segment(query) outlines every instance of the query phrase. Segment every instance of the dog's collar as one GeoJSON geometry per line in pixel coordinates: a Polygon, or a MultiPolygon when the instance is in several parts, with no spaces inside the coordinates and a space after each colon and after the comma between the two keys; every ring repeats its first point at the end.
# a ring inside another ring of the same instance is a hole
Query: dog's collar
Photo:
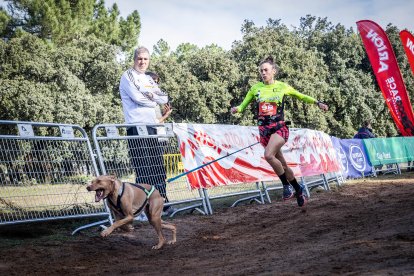
{"type": "MultiPolygon", "coordinates": [[[[122,184],[120,188],[118,191],[118,196],[122,197],[124,189],[124,182],[122,182],[123,186],[122,184]]],[[[104,199],[108,199],[108,198],[112,193],[113,192],[109,193],[105,198],[104,196],[104,199]]]]}

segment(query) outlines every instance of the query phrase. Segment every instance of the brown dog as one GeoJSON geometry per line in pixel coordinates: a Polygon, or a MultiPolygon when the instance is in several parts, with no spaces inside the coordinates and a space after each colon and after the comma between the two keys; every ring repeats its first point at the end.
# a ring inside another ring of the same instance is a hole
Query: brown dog
{"type": "Polygon", "coordinates": [[[108,204],[115,216],[115,222],[108,228],[101,232],[101,236],[105,237],[112,233],[117,228],[121,227],[126,230],[133,230],[132,224],[134,217],[144,211],[150,223],[156,231],[159,239],[158,244],[151,247],[154,249],[160,249],[165,243],[173,245],[176,241],[176,225],[161,220],[161,215],[164,204],[164,200],[158,191],[153,186],[146,184],[139,184],[123,183],[114,176],[103,175],[96,178],[87,186],[87,191],[96,191],[95,198],[96,203],[106,198],[108,204]],[[167,242],[162,232],[162,228],[168,229],[172,231],[172,240],[167,242]]]}

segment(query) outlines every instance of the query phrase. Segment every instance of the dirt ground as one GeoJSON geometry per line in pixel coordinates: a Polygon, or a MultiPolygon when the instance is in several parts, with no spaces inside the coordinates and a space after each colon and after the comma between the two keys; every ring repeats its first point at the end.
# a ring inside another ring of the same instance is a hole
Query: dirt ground
{"type": "Polygon", "coordinates": [[[146,223],[136,223],[133,233],[117,232],[104,239],[99,236],[98,228],[88,229],[75,236],[70,235],[74,225],[60,222],[27,224],[0,228],[0,275],[282,275],[414,275],[414,173],[405,173],[399,177],[394,175],[350,181],[346,185],[328,191],[313,191],[306,209],[297,208],[294,201],[282,202],[275,194],[273,203],[261,205],[255,203],[231,208],[216,209],[213,216],[182,214],[171,220],[178,226],[178,242],[174,245],[169,245],[158,251],[151,250],[151,246],[156,243],[155,231],[146,223]]]}

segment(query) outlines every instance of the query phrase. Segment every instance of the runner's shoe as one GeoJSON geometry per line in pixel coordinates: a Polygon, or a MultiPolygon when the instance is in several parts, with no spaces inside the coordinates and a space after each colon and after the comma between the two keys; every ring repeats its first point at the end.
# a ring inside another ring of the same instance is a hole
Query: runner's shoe
{"type": "Polygon", "coordinates": [[[303,193],[303,187],[300,187],[300,189],[298,193],[296,195],[297,202],[299,207],[303,207],[307,202],[306,196],[303,193]]]}
{"type": "Polygon", "coordinates": [[[294,197],[294,193],[292,188],[291,185],[283,185],[283,200],[288,200],[294,197]]]}

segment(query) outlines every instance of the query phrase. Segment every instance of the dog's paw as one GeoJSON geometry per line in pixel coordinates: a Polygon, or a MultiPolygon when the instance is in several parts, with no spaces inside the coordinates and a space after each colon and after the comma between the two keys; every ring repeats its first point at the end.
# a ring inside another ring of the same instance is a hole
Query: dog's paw
{"type": "Polygon", "coordinates": [[[168,243],[166,244],[171,245],[176,243],[176,240],[171,240],[166,242],[168,243]]]}
{"type": "Polygon", "coordinates": [[[130,225],[127,225],[121,228],[121,229],[126,232],[132,232],[134,230],[134,226],[130,225]]]}
{"type": "Polygon", "coordinates": [[[163,247],[164,244],[159,244],[152,246],[153,251],[154,250],[157,250],[163,247]]]}
{"type": "Polygon", "coordinates": [[[107,229],[105,229],[105,230],[101,232],[101,237],[106,237],[112,232],[107,229]]]}

